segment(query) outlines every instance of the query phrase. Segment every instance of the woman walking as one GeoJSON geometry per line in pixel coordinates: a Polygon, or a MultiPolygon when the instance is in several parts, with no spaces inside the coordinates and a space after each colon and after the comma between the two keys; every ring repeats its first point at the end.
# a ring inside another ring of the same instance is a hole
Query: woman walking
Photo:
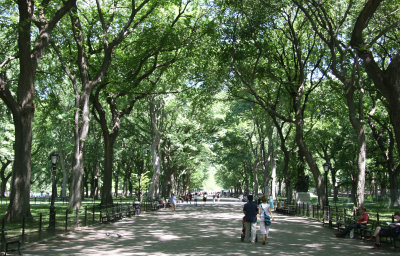
{"type": "Polygon", "coordinates": [[[270,204],[266,201],[268,201],[266,196],[263,196],[261,199],[261,204],[259,205],[258,212],[260,215],[260,231],[263,237],[263,242],[264,246],[267,242],[267,240],[269,233],[269,229],[271,224],[271,220],[274,220],[270,206],[270,204]]]}

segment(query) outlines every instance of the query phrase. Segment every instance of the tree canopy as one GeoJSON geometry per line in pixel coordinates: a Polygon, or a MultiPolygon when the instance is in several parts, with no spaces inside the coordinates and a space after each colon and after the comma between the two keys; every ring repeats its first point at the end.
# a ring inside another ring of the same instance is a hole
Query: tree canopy
{"type": "Polygon", "coordinates": [[[182,194],[205,190],[204,181],[214,174],[218,186],[233,193],[262,193],[291,198],[294,192],[310,191],[316,194],[321,205],[326,201],[325,174],[322,167],[323,163],[330,163],[328,188],[333,190],[335,199],[340,191],[351,191],[355,206],[363,205],[365,193],[385,195],[389,190],[390,206],[398,206],[400,199],[398,191],[400,146],[399,15],[397,1],[278,1],[260,0],[226,1],[189,0],[93,1],[14,1],[1,0],[1,8],[0,85],[1,139],[0,155],[1,197],[10,192],[11,199],[6,216],[11,221],[30,216],[29,199],[31,193],[50,191],[51,171],[48,154],[54,150],[59,153],[57,180],[59,196],[68,197],[70,210],[79,208],[83,197],[101,198],[101,204],[112,204],[114,195],[133,196],[140,200],[152,200],[175,193],[182,194]]]}

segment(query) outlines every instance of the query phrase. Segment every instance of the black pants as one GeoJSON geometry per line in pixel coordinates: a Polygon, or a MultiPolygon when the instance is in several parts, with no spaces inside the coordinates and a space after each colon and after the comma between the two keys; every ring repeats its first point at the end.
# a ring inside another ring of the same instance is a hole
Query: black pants
{"type": "Polygon", "coordinates": [[[346,226],[346,228],[340,233],[343,235],[345,235],[349,233],[352,229],[357,228],[365,228],[366,226],[362,224],[356,223],[346,226]]]}

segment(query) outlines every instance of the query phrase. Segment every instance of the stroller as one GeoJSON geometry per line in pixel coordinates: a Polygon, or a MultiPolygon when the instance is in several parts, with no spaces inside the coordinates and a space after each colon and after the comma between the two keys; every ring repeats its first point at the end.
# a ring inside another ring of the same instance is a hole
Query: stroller
{"type": "MultiPolygon", "coordinates": [[[[245,217],[243,217],[242,220],[242,226],[241,241],[243,242],[245,238],[246,234],[246,227],[245,222],[246,224],[245,217]]],[[[257,233],[256,235],[255,241],[256,243],[258,239],[257,237],[257,233]]]]}

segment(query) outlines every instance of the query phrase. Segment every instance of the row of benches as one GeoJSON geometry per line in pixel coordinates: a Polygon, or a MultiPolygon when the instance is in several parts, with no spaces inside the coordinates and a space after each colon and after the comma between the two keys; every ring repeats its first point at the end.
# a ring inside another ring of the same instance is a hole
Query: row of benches
{"type": "MultiPolygon", "coordinates": [[[[118,204],[107,206],[102,206],[99,208],[100,214],[100,222],[103,223],[114,221],[121,219],[125,217],[130,217],[135,215],[139,215],[141,211],[140,203],[137,202],[133,204],[118,204]]],[[[16,237],[11,237],[7,236],[7,233],[4,227],[5,226],[4,219],[2,221],[2,226],[0,236],[1,236],[0,241],[0,250],[3,254],[0,255],[7,255],[7,253],[14,252],[21,256],[20,246],[21,248],[21,241],[16,237]]]]}
{"type": "MultiPolygon", "coordinates": [[[[312,209],[309,209],[309,205],[303,204],[298,205],[294,204],[288,204],[283,201],[279,201],[275,211],[287,215],[294,215],[298,214],[308,216],[316,214],[318,218],[322,213],[322,219],[323,225],[329,225],[330,228],[335,228],[339,232],[341,231],[348,225],[355,222],[357,218],[353,212],[349,215],[345,208],[344,210],[339,212],[337,208],[326,207],[320,208],[312,205],[312,209]],[[332,208],[334,210],[331,212],[332,208]]],[[[353,231],[362,239],[364,239],[372,236],[376,229],[379,224],[380,226],[379,215],[376,220],[370,216],[370,218],[365,228],[357,228],[353,231]]],[[[386,237],[385,239],[390,240],[387,242],[391,242],[396,249],[397,247],[396,243],[400,238],[400,236],[396,237],[386,237]]]]}
{"type": "MultiPolygon", "coordinates": [[[[356,222],[357,217],[353,215],[348,215],[344,213],[346,212],[337,213],[333,217],[327,210],[324,214],[323,225],[329,225],[329,227],[337,229],[338,232],[344,230],[346,226],[356,222]]],[[[374,233],[376,229],[380,224],[379,220],[372,219],[370,215],[366,225],[358,227],[354,229],[354,233],[359,236],[360,239],[365,239],[371,237],[374,233]]],[[[394,237],[388,236],[390,237],[382,237],[389,242],[393,244],[394,248],[397,248],[396,241],[400,239],[400,236],[394,237]]]]}
{"type": "Polygon", "coordinates": [[[101,223],[105,223],[119,220],[125,217],[129,217],[137,215],[139,215],[141,210],[140,205],[140,204],[127,205],[119,204],[115,204],[117,205],[104,206],[100,208],[100,221],[101,223]]]}

